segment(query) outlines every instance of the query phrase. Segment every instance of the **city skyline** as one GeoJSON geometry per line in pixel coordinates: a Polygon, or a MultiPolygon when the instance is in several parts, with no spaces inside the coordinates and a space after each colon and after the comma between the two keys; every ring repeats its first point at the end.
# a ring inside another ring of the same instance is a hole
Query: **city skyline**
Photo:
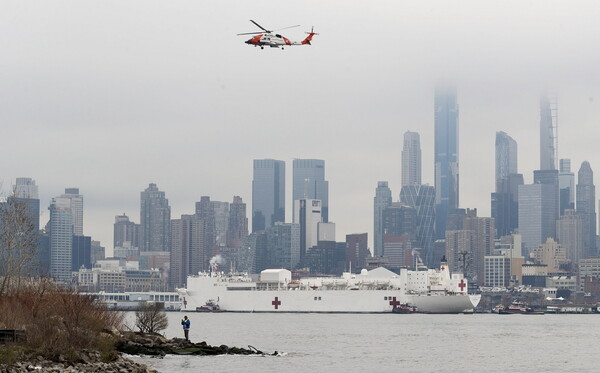
{"type": "MultiPolygon", "coordinates": [[[[205,194],[220,202],[239,194],[251,206],[252,159],[270,158],[285,160],[290,165],[293,158],[313,158],[326,160],[331,210],[329,220],[336,222],[338,239],[350,233],[372,232],[372,199],[375,182],[387,179],[395,201],[399,195],[402,134],[408,130],[421,133],[422,182],[433,186],[433,86],[441,76],[457,85],[460,108],[460,207],[477,207],[480,216],[489,216],[489,194],[494,191],[494,133],[503,130],[520,144],[519,170],[529,185],[533,170],[539,169],[539,95],[550,87],[558,95],[560,137],[557,158],[570,158],[574,168],[587,159],[593,169],[600,164],[600,158],[592,150],[600,139],[595,126],[600,115],[599,80],[596,70],[600,57],[593,47],[598,42],[597,5],[575,7],[565,4],[532,2],[530,12],[515,12],[516,3],[497,4],[491,14],[485,5],[470,1],[467,7],[416,7],[404,2],[384,2],[380,6],[341,7],[350,17],[334,17],[341,9],[315,2],[281,6],[261,1],[241,5],[232,16],[225,4],[212,4],[207,8],[190,2],[181,8],[166,8],[134,1],[129,8],[118,8],[123,17],[105,28],[116,8],[97,6],[95,13],[82,4],[73,4],[65,15],[42,3],[35,8],[13,3],[1,16],[0,28],[7,37],[0,118],[19,141],[6,141],[0,152],[4,162],[2,180],[5,195],[17,177],[33,177],[40,190],[41,225],[47,223],[50,199],[63,193],[65,187],[78,187],[85,198],[84,234],[100,240],[110,250],[114,216],[125,213],[138,222],[138,192],[153,182],[167,193],[174,217],[195,212],[192,204],[205,194]],[[236,35],[260,9],[259,23],[303,26],[284,35],[294,37],[313,25],[320,34],[311,47],[281,50],[247,48],[236,35]],[[362,33],[353,31],[358,18],[373,32],[362,33]],[[147,16],[134,25],[124,20],[136,18],[141,8],[147,16]],[[192,158],[196,162],[189,172],[183,170],[192,158]],[[206,29],[217,31],[214,38],[206,36],[206,29]],[[356,61],[343,70],[338,67],[347,61],[356,61]],[[479,14],[486,14],[485,26],[479,21],[479,14]],[[48,151],[51,145],[69,151],[48,151]],[[29,14],[14,19],[8,14],[29,14]],[[361,13],[368,8],[369,20],[361,13]]],[[[286,221],[291,221],[291,171],[286,179],[286,221]]]]}

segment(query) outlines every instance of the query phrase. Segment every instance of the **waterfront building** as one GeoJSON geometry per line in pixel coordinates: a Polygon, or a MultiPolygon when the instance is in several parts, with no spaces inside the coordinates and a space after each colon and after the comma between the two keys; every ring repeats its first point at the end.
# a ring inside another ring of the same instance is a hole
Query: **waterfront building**
{"type": "Polygon", "coordinates": [[[436,203],[436,223],[435,227],[436,237],[441,239],[445,237],[446,221],[448,214],[459,206],[459,144],[458,117],[459,113],[455,86],[436,86],[434,102],[435,128],[435,181],[436,203]]]}
{"type": "Polygon", "coordinates": [[[165,192],[159,190],[156,184],[150,183],[148,188],[141,192],[140,223],[141,234],[140,251],[170,251],[170,229],[171,211],[168,200],[165,196],[165,192]]]}
{"type": "Polygon", "coordinates": [[[65,188],[65,193],[60,197],[65,198],[69,198],[71,201],[71,209],[73,216],[73,229],[74,235],[83,236],[83,196],[79,192],[79,188],[65,188]]]}
{"type": "Polygon", "coordinates": [[[401,186],[403,187],[407,185],[421,185],[421,158],[420,137],[419,133],[408,131],[404,133],[402,156],[401,160],[402,162],[401,186]]]}
{"type": "Polygon", "coordinates": [[[383,239],[384,235],[383,220],[383,211],[392,204],[392,194],[387,181],[378,181],[374,201],[374,256],[379,257],[383,256],[383,239]]]}
{"type": "Polygon", "coordinates": [[[585,279],[588,278],[600,279],[600,257],[595,257],[589,258],[580,259],[578,267],[579,281],[579,286],[580,292],[584,290],[585,279]]]}
{"type": "Polygon", "coordinates": [[[433,186],[427,185],[415,185],[406,185],[402,187],[400,194],[400,201],[408,206],[412,207],[416,212],[416,238],[413,243],[413,247],[420,249],[420,254],[424,264],[431,268],[439,267],[439,263],[443,254],[436,256],[434,252],[435,220],[435,190],[433,186]]]}
{"type": "Polygon", "coordinates": [[[269,159],[253,160],[252,202],[252,232],[264,230],[268,227],[272,226],[276,222],[285,222],[285,161],[269,159]]]}
{"type": "Polygon", "coordinates": [[[300,229],[300,260],[303,260],[308,249],[318,244],[318,225],[322,220],[322,201],[314,199],[301,199],[295,201],[294,215],[293,222],[299,225],[300,229]]]}
{"type": "Polygon", "coordinates": [[[371,252],[370,254],[368,247],[368,233],[359,233],[355,234],[350,234],[346,235],[346,250],[347,267],[344,269],[346,270],[352,269],[352,272],[358,273],[366,264],[366,258],[370,256],[371,252]]]}
{"type": "Polygon", "coordinates": [[[246,210],[246,205],[240,196],[233,196],[233,202],[228,206],[230,207],[227,235],[227,247],[232,248],[242,248],[243,241],[248,234],[248,220],[246,210]]]}
{"type": "Polygon", "coordinates": [[[71,207],[72,198],[58,197],[53,198],[49,208],[50,214],[49,226],[50,250],[50,275],[58,282],[67,283],[71,283],[72,271],[73,227],[73,215],[71,207]]]}
{"type": "Polygon", "coordinates": [[[557,222],[557,235],[558,241],[567,251],[567,257],[571,262],[576,267],[581,259],[584,258],[583,231],[583,220],[581,216],[577,214],[575,210],[571,209],[566,209],[563,214],[557,222]]]}
{"type": "MultiPolygon", "coordinates": [[[[293,159],[293,183],[292,200],[295,201],[303,199],[312,199],[321,200],[321,213],[323,222],[329,222],[329,198],[328,181],[325,180],[325,161],[317,159],[293,159]]],[[[296,215],[294,203],[293,215],[296,215]]]]}
{"type": "Polygon", "coordinates": [[[575,209],[575,181],[574,174],[571,170],[571,163],[570,159],[560,159],[559,176],[559,185],[560,205],[560,209],[559,214],[561,217],[566,209],[575,209]]]}
{"type": "Polygon", "coordinates": [[[596,223],[595,200],[595,187],[593,183],[593,172],[588,161],[584,161],[581,165],[578,174],[578,182],[576,188],[576,213],[582,218],[583,228],[583,257],[587,258],[597,256],[596,247],[596,223]]]}

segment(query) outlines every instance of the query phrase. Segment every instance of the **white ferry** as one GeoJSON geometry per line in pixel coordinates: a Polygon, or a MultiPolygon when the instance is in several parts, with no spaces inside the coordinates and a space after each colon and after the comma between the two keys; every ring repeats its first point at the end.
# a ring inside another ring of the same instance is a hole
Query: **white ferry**
{"type": "Polygon", "coordinates": [[[397,274],[384,268],[379,268],[369,271],[363,269],[360,274],[345,273],[339,278],[326,277],[304,278],[292,281],[291,272],[285,269],[268,269],[261,272],[259,281],[254,280],[247,274],[226,274],[222,272],[201,273],[196,276],[188,276],[186,289],[176,289],[182,301],[182,310],[193,311],[209,302],[218,303],[220,311],[233,312],[275,312],[338,313],[390,313],[401,304],[413,305],[420,313],[455,313],[472,312],[479,302],[481,295],[469,295],[466,281],[462,274],[450,274],[448,266],[444,261],[438,269],[409,270],[403,269],[397,274]]]}

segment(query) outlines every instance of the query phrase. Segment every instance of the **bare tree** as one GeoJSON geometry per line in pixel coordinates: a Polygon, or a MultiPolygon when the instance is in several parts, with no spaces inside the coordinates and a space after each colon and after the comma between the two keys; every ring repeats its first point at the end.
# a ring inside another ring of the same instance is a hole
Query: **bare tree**
{"type": "Polygon", "coordinates": [[[5,202],[0,203],[0,296],[5,294],[15,287],[19,285],[22,278],[31,274],[35,266],[37,256],[38,240],[38,234],[33,223],[28,204],[21,199],[17,198],[13,192],[13,196],[8,198],[5,202]]]}
{"type": "Polygon", "coordinates": [[[144,303],[136,313],[136,321],[135,326],[143,333],[156,333],[167,328],[168,324],[167,316],[164,310],[164,305],[161,303],[144,303]]]}

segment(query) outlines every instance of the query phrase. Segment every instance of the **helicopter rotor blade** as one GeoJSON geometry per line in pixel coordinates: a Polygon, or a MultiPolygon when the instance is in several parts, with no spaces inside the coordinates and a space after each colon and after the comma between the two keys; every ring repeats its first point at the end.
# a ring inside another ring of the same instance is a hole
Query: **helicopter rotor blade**
{"type": "Polygon", "coordinates": [[[251,35],[262,34],[265,32],[260,31],[262,32],[255,32],[241,33],[237,34],[238,36],[241,35],[251,35]]]}
{"type": "Polygon", "coordinates": [[[253,23],[258,27],[264,31],[266,32],[270,32],[270,31],[264,28],[254,21],[253,20],[249,20],[253,23]]]}
{"type": "Polygon", "coordinates": [[[278,31],[291,28],[298,27],[301,25],[293,25],[295,26],[291,26],[282,28],[275,30],[272,31],[278,31]]]}

